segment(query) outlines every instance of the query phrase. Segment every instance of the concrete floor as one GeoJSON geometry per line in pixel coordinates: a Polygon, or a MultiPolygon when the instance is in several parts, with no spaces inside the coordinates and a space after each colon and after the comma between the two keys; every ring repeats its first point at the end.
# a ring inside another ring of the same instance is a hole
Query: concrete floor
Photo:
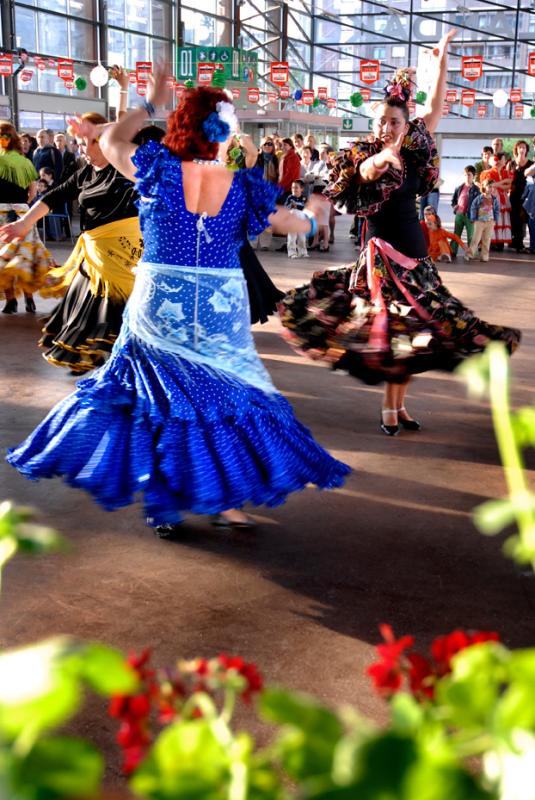
{"type": "MultiPolygon", "coordinates": [[[[320,493],[312,488],[296,495],[280,508],[253,511],[261,527],[253,534],[226,534],[211,529],[206,519],[196,519],[180,543],[161,542],[145,527],[139,505],[111,514],[97,507],[85,493],[65,487],[59,480],[30,483],[1,462],[2,496],[39,508],[42,520],[62,531],[72,543],[72,551],[66,555],[14,560],[6,570],[0,626],[0,645],[16,645],[61,632],[110,643],[126,651],[153,646],[157,665],[170,664],[178,657],[234,652],[258,663],[267,680],[310,691],[331,703],[352,702],[379,720],[385,715],[383,704],[372,695],[362,671],[371,660],[380,622],[389,621],[398,633],[414,633],[422,645],[457,626],[498,630],[510,646],[534,645],[535,580],[502,556],[500,540],[482,537],[470,522],[473,508],[484,499],[501,496],[505,488],[487,404],[469,399],[464,385],[454,376],[431,372],[415,380],[407,407],[423,422],[423,430],[389,439],[378,431],[381,388],[363,386],[348,377],[296,356],[282,338],[277,320],[255,328],[257,347],[278,388],[291,400],[300,419],[333,454],[355,468],[343,489],[320,493]]],[[[513,359],[515,405],[533,403],[535,384],[535,262],[526,257],[501,255],[489,263],[444,265],[443,276],[448,287],[487,320],[521,327],[524,341],[513,359]]],[[[36,346],[40,320],[20,312],[17,316],[0,315],[1,432],[4,448],[22,440],[55,403],[73,389],[75,379],[45,363],[36,346]]],[[[262,262],[282,289],[304,281],[312,270],[354,260],[354,247],[347,237],[348,220],[339,221],[336,244],[325,258],[314,252],[309,260],[289,260],[283,253],[262,253],[262,262]]],[[[109,756],[108,779],[112,785],[120,785],[114,723],[102,715],[103,702],[92,700],[74,728],[95,741],[109,756]]],[[[46,312],[53,303],[37,299],[38,312],[46,312]]],[[[68,251],[56,247],[58,261],[68,251]]]]}

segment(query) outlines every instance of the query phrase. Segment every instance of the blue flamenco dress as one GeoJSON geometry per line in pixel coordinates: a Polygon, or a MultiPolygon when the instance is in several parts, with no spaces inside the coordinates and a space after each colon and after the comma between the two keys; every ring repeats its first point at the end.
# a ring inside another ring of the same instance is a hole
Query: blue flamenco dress
{"type": "Polygon", "coordinates": [[[126,307],[122,328],[108,362],[89,377],[78,382],[76,390],[57,405],[27,439],[8,453],[7,460],[29,479],[62,476],[68,484],[89,491],[107,511],[130,504],[142,492],[146,515],[157,524],[180,522],[183,511],[207,515],[249,503],[272,506],[283,503],[289,493],[312,483],[324,489],[340,486],[351,469],[329,455],[295,417],[288,401],[276,390],[255,349],[250,327],[248,295],[238,255],[247,234],[257,236],[268,224],[267,217],[275,208],[276,188],[247,171],[237,171],[218,216],[190,213],[185,206],[181,160],[160,144],[151,141],[137,148],[134,156],[140,197],[140,221],[145,243],[143,259],[138,265],[134,289],[126,307]]]}

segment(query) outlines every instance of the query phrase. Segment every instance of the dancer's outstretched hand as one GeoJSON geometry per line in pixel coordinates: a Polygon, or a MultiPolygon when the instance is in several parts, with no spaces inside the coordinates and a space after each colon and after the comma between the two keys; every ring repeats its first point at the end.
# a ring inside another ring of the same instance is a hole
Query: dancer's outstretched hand
{"type": "Polygon", "coordinates": [[[162,63],[158,63],[153,72],[148,76],[147,87],[147,100],[156,108],[163,106],[167,103],[170,94],[170,90],[167,84],[169,73],[168,65],[162,63]]]}
{"type": "Polygon", "coordinates": [[[74,136],[78,136],[79,138],[83,138],[92,143],[96,138],[97,140],[99,134],[96,125],[88,120],[77,115],[67,120],[68,124],[72,130],[74,136]]]}
{"type": "Polygon", "coordinates": [[[0,242],[6,243],[20,241],[25,237],[29,230],[28,226],[20,220],[15,222],[6,224],[0,227],[0,242]]]}
{"type": "Polygon", "coordinates": [[[437,46],[432,53],[440,59],[442,59],[447,51],[448,43],[454,38],[458,32],[456,28],[450,28],[442,37],[439,42],[437,46]]]}
{"type": "Polygon", "coordinates": [[[403,164],[401,156],[401,149],[406,133],[404,132],[400,132],[395,139],[387,143],[385,147],[377,154],[373,157],[375,166],[379,168],[389,165],[398,170],[403,170],[403,164]]]}

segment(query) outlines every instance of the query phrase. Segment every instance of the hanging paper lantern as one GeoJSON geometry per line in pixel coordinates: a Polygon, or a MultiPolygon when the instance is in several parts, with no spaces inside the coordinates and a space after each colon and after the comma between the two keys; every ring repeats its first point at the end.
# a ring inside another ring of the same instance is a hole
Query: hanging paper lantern
{"type": "Polygon", "coordinates": [[[533,118],[535,118],[535,107],[532,107],[530,110],[530,116],[533,118]]]}
{"type": "Polygon", "coordinates": [[[74,81],[75,88],[79,91],[84,91],[87,87],[87,81],[84,77],[78,76],[77,76],[74,81]]]}
{"type": "Polygon", "coordinates": [[[101,87],[105,86],[108,81],[109,77],[108,72],[100,63],[91,70],[89,77],[92,84],[96,87],[101,87]]]}
{"type": "Polygon", "coordinates": [[[296,101],[301,99],[302,97],[302,91],[301,89],[297,89],[294,93],[294,98],[296,101]]]}
{"type": "Polygon", "coordinates": [[[416,95],[416,103],[422,105],[426,102],[427,97],[427,93],[424,91],[418,91],[416,95]]]}
{"type": "Polygon", "coordinates": [[[506,106],[509,99],[507,93],[504,89],[497,89],[494,93],[492,98],[494,106],[498,108],[502,108],[506,106]]]}
{"type": "Polygon", "coordinates": [[[356,108],[360,107],[363,103],[363,98],[360,92],[359,93],[358,91],[353,93],[350,97],[350,101],[352,106],[356,108]]]}
{"type": "Polygon", "coordinates": [[[193,80],[189,79],[187,80],[186,80],[184,86],[185,84],[186,89],[191,89],[195,88],[195,84],[193,80]]]}
{"type": "Polygon", "coordinates": [[[318,97],[316,97],[313,102],[313,107],[316,108],[319,106],[321,101],[320,100],[318,97]]]}

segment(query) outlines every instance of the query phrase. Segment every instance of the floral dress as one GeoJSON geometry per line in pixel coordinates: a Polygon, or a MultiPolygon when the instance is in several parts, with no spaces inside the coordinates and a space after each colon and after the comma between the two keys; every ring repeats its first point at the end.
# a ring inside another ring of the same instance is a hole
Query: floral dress
{"type": "Polygon", "coordinates": [[[254,236],[266,227],[268,215],[273,211],[277,188],[243,170],[234,173],[231,188],[217,217],[188,212],[183,194],[181,161],[163,146],[151,141],[139,147],[134,155],[140,198],[140,222],[146,247],[125,312],[122,329],[109,361],[90,377],[80,381],[75,392],[57,405],[35,431],[8,455],[8,461],[30,479],[62,475],[69,484],[86,489],[109,510],[131,503],[137,493],[143,493],[146,514],[157,524],[179,522],[182,511],[207,514],[250,503],[273,505],[282,503],[290,492],[304,488],[309,482],[324,488],[340,486],[350,469],[323,450],[295,417],[289,403],[277,392],[253,345],[246,285],[237,255],[247,234],[254,236]]]}
{"type": "Polygon", "coordinates": [[[352,160],[341,161],[335,169],[326,194],[343,210],[366,218],[366,244],[356,265],[314,274],[310,283],[289,292],[280,304],[280,315],[289,339],[300,351],[313,358],[322,359],[368,383],[403,382],[412,374],[432,369],[451,370],[466,357],[483,349],[491,339],[503,340],[512,352],[521,338],[518,330],[487,323],[480,319],[445,287],[437,269],[429,257],[423,233],[418,221],[415,204],[416,196],[426,194],[438,179],[438,159],[436,147],[422,119],[412,121],[402,148],[403,170],[388,169],[375,183],[358,182],[359,163],[382,149],[381,141],[358,144],[352,160]]]}

